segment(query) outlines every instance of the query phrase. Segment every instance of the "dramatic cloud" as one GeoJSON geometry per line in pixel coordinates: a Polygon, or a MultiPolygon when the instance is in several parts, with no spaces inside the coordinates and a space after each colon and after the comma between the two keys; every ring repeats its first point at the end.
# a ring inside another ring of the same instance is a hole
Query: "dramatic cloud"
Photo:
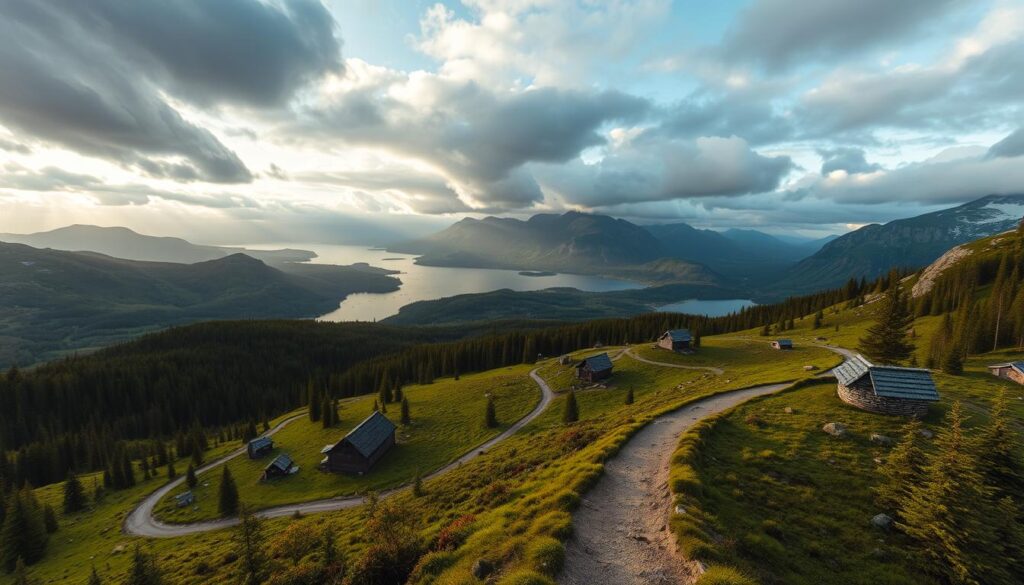
{"type": "Polygon", "coordinates": [[[734,137],[728,138],[706,137],[693,140],[668,139],[655,135],[641,135],[617,147],[597,163],[588,165],[581,162],[547,169],[539,174],[542,184],[557,193],[569,203],[591,207],[603,207],[628,203],[765,192],[777,188],[781,180],[792,168],[792,161],[787,157],[765,157],[751,150],[744,140],[734,137]]]}
{"type": "Polygon", "coordinates": [[[407,76],[353,62],[349,67],[349,85],[336,93],[323,96],[322,102],[305,112],[301,122],[288,130],[293,138],[301,140],[316,137],[320,140],[386,148],[434,165],[460,186],[464,194],[486,208],[493,205],[521,208],[544,198],[531,176],[521,171],[522,166],[530,162],[565,163],[579,156],[584,149],[605,144],[606,140],[600,129],[608,123],[640,120],[649,110],[648,101],[613,91],[589,92],[548,88],[497,93],[472,83],[426,74],[407,76]]]}
{"type": "Polygon", "coordinates": [[[987,152],[987,158],[1011,157],[1017,157],[1024,156],[1024,128],[1019,128],[1002,140],[991,146],[987,152]]]}
{"type": "Polygon", "coordinates": [[[953,7],[968,4],[963,0],[903,0],[899,2],[888,0],[822,0],[814,2],[799,0],[756,0],[742,12],[727,36],[722,51],[726,59],[758,63],[770,69],[784,68],[798,62],[837,58],[891,41],[919,31],[925,25],[945,15],[953,7]]]}
{"type": "Polygon", "coordinates": [[[843,171],[849,174],[854,174],[872,172],[881,169],[880,165],[867,162],[864,150],[857,148],[841,148],[821,149],[819,153],[823,159],[821,174],[826,176],[835,171],[843,171]]]}

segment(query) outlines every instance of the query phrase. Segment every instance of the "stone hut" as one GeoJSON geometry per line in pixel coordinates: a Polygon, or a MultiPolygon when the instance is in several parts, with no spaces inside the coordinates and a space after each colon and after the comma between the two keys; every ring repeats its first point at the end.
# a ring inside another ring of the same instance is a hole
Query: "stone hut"
{"type": "Polygon", "coordinates": [[[930,403],[940,399],[929,370],[924,369],[889,366],[876,366],[860,355],[855,355],[833,370],[838,382],[837,389],[840,399],[847,403],[860,409],[881,414],[918,417],[922,417],[927,413],[930,403]]]}
{"type": "Polygon", "coordinates": [[[771,342],[771,348],[778,350],[793,350],[793,343],[791,339],[778,339],[771,342]]]}
{"type": "Polygon", "coordinates": [[[613,363],[606,352],[598,355],[591,356],[580,362],[576,367],[576,377],[580,380],[592,383],[606,379],[610,377],[613,371],[613,363]]]}
{"type": "Polygon", "coordinates": [[[283,477],[297,473],[299,469],[289,455],[285,453],[281,453],[265,468],[261,479],[265,481],[274,478],[283,477]]]}
{"type": "Polygon", "coordinates": [[[675,329],[664,332],[657,340],[657,347],[677,352],[690,352],[693,350],[692,343],[692,336],[689,329],[675,329]]]}
{"type": "Polygon", "coordinates": [[[325,446],[321,451],[324,457],[319,466],[326,471],[361,475],[370,471],[374,464],[395,445],[396,426],[379,411],[375,411],[335,444],[325,446]]]}
{"type": "Polygon", "coordinates": [[[273,440],[268,437],[258,437],[249,441],[247,445],[247,453],[250,459],[257,459],[269,453],[273,450],[274,446],[273,440]]]}
{"type": "Polygon", "coordinates": [[[1024,386],[1024,361],[1018,361],[999,364],[995,364],[987,366],[990,372],[997,377],[1013,381],[1024,386]]]}

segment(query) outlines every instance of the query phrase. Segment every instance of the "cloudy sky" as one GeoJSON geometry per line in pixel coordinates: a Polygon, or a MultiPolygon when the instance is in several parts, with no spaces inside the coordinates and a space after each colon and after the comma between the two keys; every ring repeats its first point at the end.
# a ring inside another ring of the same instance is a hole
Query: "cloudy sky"
{"type": "Polygon", "coordinates": [[[500,0],[170,0],[0,0],[0,232],[30,232],[75,223],[128,226],[143,232],[213,242],[295,241],[374,242],[430,231],[465,216],[589,210],[646,222],[685,221],[700,227],[754,227],[777,233],[823,235],[958,204],[990,193],[1024,193],[1024,0],[500,0]]]}

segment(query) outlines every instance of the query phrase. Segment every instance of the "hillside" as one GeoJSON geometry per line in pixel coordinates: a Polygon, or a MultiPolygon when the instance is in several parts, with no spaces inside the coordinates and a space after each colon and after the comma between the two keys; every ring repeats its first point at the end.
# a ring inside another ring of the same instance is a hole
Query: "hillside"
{"type": "Polygon", "coordinates": [[[874,278],[894,267],[915,268],[926,266],[954,246],[1011,229],[1024,217],[1024,195],[992,195],[952,208],[907,219],[896,220],[883,225],[872,224],[833,240],[816,253],[798,263],[782,278],[769,286],[774,294],[790,294],[839,285],[849,278],[874,278]]]}
{"type": "Polygon", "coordinates": [[[283,271],[241,254],[194,264],[142,262],[114,258],[98,254],[43,250],[24,245],[0,243],[0,325],[4,331],[0,343],[0,367],[16,363],[24,365],[69,351],[104,345],[150,330],[205,319],[256,318],[309,318],[333,309],[346,295],[356,292],[383,292],[396,290],[401,281],[368,267],[319,266],[314,268],[297,265],[287,266],[283,271]]]}
{"type": "Polygon", "coordinates": [[[390,247],[391,251],[421,255],[417,262],[424,265],[547,271],[618,276],[656,282],[672,281],[704,284],[721,283],[724,279],[711,269],[696,263],[674,260],[669,271],[663,261],[671,256],[657,239],[645,229],[627,221],[606,216],[569,212],[562,215],[546,214],[536,215],[525,221],[509,218],[464,219],[437,233],[422,239],[390,247]]]}
{"type": "Polygon", "coordinates": [[[188,264],[224,258],[233,254],[242,253],[268,263],[303,262],[316,257],[314,252],[290,249],[274,250],[251,250],[240,248],[198,245],[177,237],[158,237],[140,234],[124,227],[104,227],[88,225],[72,225],[45,232],[26,234],[0,234],[0,242],[23,244],[39,248],[50,248],[56,250],[93,252],[117,258],[142,261],[184,263],[188,264]]]}

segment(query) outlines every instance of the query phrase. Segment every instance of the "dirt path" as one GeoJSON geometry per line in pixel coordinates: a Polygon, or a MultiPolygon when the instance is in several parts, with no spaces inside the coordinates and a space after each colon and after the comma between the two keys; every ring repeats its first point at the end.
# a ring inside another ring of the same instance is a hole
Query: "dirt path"
{"type": "MultiPolygon", "coordinates": [[[[167,494],[182,484],[186,479],[182,476],[159,488],[144,499],[132,510],[123,523],[123,532],[133,535],[160,538],[183,536],[231,527],[238,523],[238,518],[229,518],[185,524],[167,524],[156,519],[153,514],[156,506],[167,494]]],[[[541,399],[533,410],[500,434],[470,450],[459,458],[427,475],[424,480],[432,479],[471,461],[515,433],[543,413],[556,395],[538,373],[537,367],[528,374],[541,390],[541,399]]],[[[255,513],[262,518],[290,516],[297,512],[304,514],[333,511],[360,506],[364,500],[362,496],[325,499],[286,505],[261,510],[255,513]]],[[[217,467],[247,452],[244,446],[239,449],[200,468],[197,475],[217,467]]],[[[289,424],[306,415],[300,414],[282,421],[263,436],[271,436],[289,424]]],[[[409,487],[404,485],[379,493],[382,499],[409,487]]]]}
{"type": "Polygon", "coordinates": [[[717,375],[721,375],[724,374],[724,370],[720,368],[708,366],[689,366],[678,364],[669,363],[650,360],[639,356],[634,353],[632,349],[628,349],[623,352],[638,361],[652,365],[680,369],[699,370],[710,371],[717,375]]]}
{"type": "Polygon", "coordinates": [[[566,544],[566,561],[559,582],[565,585],[664,585],[685,583],[692,579],[685,560],[676,554],[674,537],[667,527],[672,500],[668,486],[670,459],[677,445],[680,434],[706,416],[723,411],[754,397],[773,393],[785,388],[789,384],[771,384],[721,394],[702,399],[655,419],[634,436],[615,457],[606,463],[604,472],[597,485],[585,495],[573,521],[574,535],[566,544]]]}

